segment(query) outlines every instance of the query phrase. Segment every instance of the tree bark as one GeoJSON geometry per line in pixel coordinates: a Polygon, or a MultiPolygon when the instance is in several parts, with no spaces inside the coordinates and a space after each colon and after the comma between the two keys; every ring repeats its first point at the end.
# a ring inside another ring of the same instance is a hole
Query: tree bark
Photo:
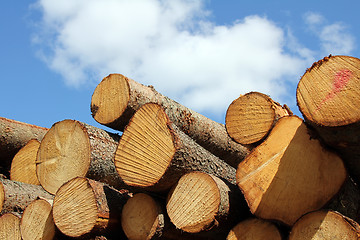
{"type": "Polygon", "coordinates": [[[225,120],[225,126],[230,137],[240,144],[253,144],[257,143],[265,138],[278,120],[280,118],[284,116],[292,115],[292,113],[286,105],[282,106],[278,103],[274,101],[267,95],[257,92],[249,92],[248,94],[242,95],[230,104],[227,110],[225,120]]]}
{"type": "Polygon", "coordinates": [[[13,181],[5,179],[0,179],[1,182],[0,187],[0,206],[1,214],[11,212],[17,212],[22,213],[24,210],[31,202],[39,197],[50,200],[54,198],[52,195],[44,190],[41,186],[37,185],[33,185],[20,182],[13,181]]]}
{"type": "Polygon", "coordinates": [[[52,213],[52,203],[46,200],[42,199],[36,199],[29,204],[25,209],[22,215],[20,226],[21,234],[23,239],[34,239],[51,240],[54,238],[56,231],[55,222],[54,224],[52,213]]]}
{"type": "Polygon", "coordinates": [[[63,120],[53,125],[45,136],[40,145],[37,157],[37,174],[39,181],[44,188],[51,193],[55,194],[58,188],[64,183],[75,177],[88,177],[95,180],[104,182],[116,187],[122,187],[123,183],[116,172],[113,160],[115,152],[120,136],[74,120],[63,120]]]}
{"type": "Polygon", "coordinates": [[[54,221],[59,230],[64,234],[71,237],[82,237],[105,233],[109,233],[111,229],[113,234],[123,234],[118,231],[120,225],[119,221],[121,214],[122,208],[125,203],[132,195],[126,190],[117,190],[105,184],[89,179],[81,177],[77,177],[72,179],[60,187],[55,196],[53,207],[53,215],[54,221]]]}
{"type": "Polygon", "coordinates": [[[298,84],[297,91],[297,103],[306,123],[313,127],[320,136],[321,140],[338,151],[343,159],[352,177],[358,182],[360,182],[360,114],[359,108],[360,102],[360,59],[347,56],[331,56],[314,63],[312,67],[304,74],[298,84]]]}
{"type": "Polygon", "coordinates": [[[11,213],[7,213],[0,216],[0,239],[6,239],[17,240],[21,240],[20,223],[20,218],[17,216],[11,213]]]}
{"type": "Polygon", "coordinates": [[[190,233],[196,233],[209,231],[226,236],[233,225],[249,216],[249,212],[243,196],[236,185],[227,184],[220,179],[214,176],[200,172],[191,172],[181,177],[179,181],[169,193],[166,206],[168,215],[171,221],[177,228],[190,233]]]}
{"type": "Polygon", "coordinates": [[[133,114],[142,106],[147,103],[156,103],[162,106],[170,119],[181,130],[187,134],[192,138],[200,145],[217,156],[225,160],[231,165],[235,167],[248,154],[249,149],[237,143],[230,138],[227,133],[224,125],[216,122],[196,112],[191,110],[171,99],[157,92],[153,87],[140,84],[131,79],[119,74],[110,74],[108,77],[104,78],[94,91],[91,102],[91,111],[94,119],[100,123],[117,130],[123,131],[133,114]]]}
{"type": "Polygon", "coordinates": [[[12,159],[15,155],[29,140],[34,139],[41,141],[48,129],[34,125],[29,124],[5,118],[0,117],[0,172],[4,174],[9,178],[9,173],[12,159]]]}
{"type": "Polygon", "coordinates": [[[226,239],[229,240],[238,240],[243,239],[260,240],[267,239],[278,240],[282,240],[282,236],[279,230],[276,225],[269,221],[263,220],[264,219],[253,218],[249,218],[249,219],[242,221],[232,228],[228,235],[226,239]]]}
{"type": "Polygon", "coordinates": [[[237,170],[237,181],[238,185],[244,194],[251,211],[255,215],[260,218],[277,220],[287,225],[293,225],[296,220],[307,212],[317,210],[323,207],[339,192],[347,177],[347,173],[342,160],[337,154],[324,148],[317,139],[311,139],[306,126],[301,119],[295,116],[282,117],[277,123],[266,140],[252,151],[249,155],[239,166],[237,170]]]}
{"type": "Polygon", "coordinates": [[[210,173],[222,178],[229,182],[235,183],[235,169],[200,146],[189,137],[177,128],[169,119],[161,106],[153,103],[148,103],[141,107],[134,115],[127,126],[122,136],[115,154],[115,163],[116,169],[123,181],[128,185],[143,188],[154,191],[165,191],[175,184],[179,178],[187,172],[196,171],[200,171],[210,173]]]}
{"type": "Polygon", "coordinates": [[[11,180],[16,181],[27,183],[29,184],[40,185],[40,183],[38,180],[36,172],[36,159],[38,150],[40,145],[39,141],[35,139],[31,139],[25,146],[20,149],[14,157],[11,164],[10,177],[11,180]]]}
{"type": "Polygon", "coordinates": [[[360,225],[351,219],[344,216],[337,212],[333,211],[319,210],[321,211],[317,211],[309,213],[300,218],[292,228],[291,232],[289,236],[289,240],[304,240],[317,239],[321,240],[334,239],[345,239],[349,240],[354,239],[359,239],[360,231],[360,225]]]}

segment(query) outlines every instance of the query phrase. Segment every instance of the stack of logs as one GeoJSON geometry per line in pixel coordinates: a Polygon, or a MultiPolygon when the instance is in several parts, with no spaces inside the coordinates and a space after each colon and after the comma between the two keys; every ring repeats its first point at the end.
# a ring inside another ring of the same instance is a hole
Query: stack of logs
{"type": "Polygon", "coordinates": [[[0,117],[0,155],[2,176],[0,180],[0,239],[155,239],[356,239],[360,239],[360,192],[356,183],[360,181],[360,59],[347,56],[329,56],[313,64],[302,77],[297,88],[297,103],[304,120],[294,115],[286,105],[282,106],[265,94],[252,92],[242,95],[231,103],[226,112],[225,125],[215,122],[159,93],[151,86],[145,86],[119,74],[111,74],[103,79],[95,89],[91,101],[91,112],[95,121],[122,133],[112,133],[78,121],[66,119],[58,122],[48,129],[0,117]]]}

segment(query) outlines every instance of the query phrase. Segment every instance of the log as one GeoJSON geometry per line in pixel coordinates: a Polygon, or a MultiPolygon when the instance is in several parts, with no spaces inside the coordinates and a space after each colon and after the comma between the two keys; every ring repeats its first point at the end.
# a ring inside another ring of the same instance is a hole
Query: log
{"type": "Polygon", "coordinates": [[[122,211],[121,218],[121,222],[122,228],[124,232],[128,239],[151,239],[156,238],[162,236],[165,226],[165,216],[163,212],[160,204],[154,198],[147,194],[143,193],[138,193],[131,197],[124,206],[122,211]]]}
{"type": "Polygon", "coordinates": [[[0,208],[1,214],[6,213],[13,212],[17,212],[22,213],[24,210],[31,202],[39,197],[45,199],[52,200],[54,196],[45,191],[41,186],[37,185],[28,184],[14,181],[6,179],[0,179],[0,208]]]}
{"type": "Polygon", "coordinates": [[[11,213],[7,213],[0,216],[0,239],[7,240],[21,240],[20,223],[20,217],[17,216],[11,213]]]}
{"type": "Polygon", "coordinates": [[[191,172],[181,177],[179,181],[170,192],[167,199],[166,209],[171,222],[179,229],[186,232],[195,233],[212,230],[213,233],[222,234],[224,239],[233,225],[249,216],[247,207],[242,195],[236,185],[227,184],[219,178],[212,175],[200,172],[191,172]]]}
{"type": "Polygon", "coordinates": [[[117,190],[103,183],[86,178],[80,177],[76,177],[63,184],[58,190],[54,198],[53,211],[53,216],[55,224],[62,233],[70,237],[82,237],[112,232],[112,234],[123,234],[119,231],[122,207],[131,196],[131,194],[126,190],[117,190]]]}
{"type": "Polygon", "coordinates": [[[228,108],[226,113],[225,122],[226,129],[230,137],[237,142],[245,145],[257,143],[265,138],[278,120],[280,118],[284,116],[292,115],[291,110],[286,105],[282,106],[278,103],[274,101],[267,95],[257,92],[249,92],[248,94],[242,95],[231,103],[228,108]]]}
{"type": "Polygon", "coordinates": [[[359,108],[360,102],[360,59],[348,56],[331,56],[314,63],[312,67],[308,69],[299,82],[297,88],[297,102],[299,109],[308,125],[314,128],[317,133],[324,142],[339,152],[349,170],[350,174],[356,182],[360,182],[360,112],[359,108]]]}
{"type": "Polygon", "coordinates": [[[38,180],[36,172],[36,160],[37,154],[40,144],[40,142],[36,139],[31,139],[25,146],[20,149],[14,157],[11,164],[10,177],[11,180],[16,181],[27,183],[29,184],[40,185],[40,183],[38,180]]]}
{"type": "Polygon", "coordinates": [[[228,235],[226,239],[229,240],[260,240],[267,239],[278,240],[282,240],[282,236],[279,230],[276,225],[271,222],[262,219],[254,218],[249,218],[249,219],[242,221],[232,228],[228,235]]]}
{"type": "Polygon", "coordinates": [[[145,86],[135,81],[120,74],[110,74],[101,81],[94,91],[91,101],[91,110],[93,118],[98,122],[111,128],[118,130],[123,131],[134,113],[142,106],[147,103],[156,103],[162,106],[170,119],[178,128],[187,134],[199,144],[212,153],[226,161],[231,165],[235,167],[248,154],[249,149],[237,143],[230,138],[227,133],[224,125],[216,122],[194,111],[159,93],[151,86],[145,86]]]}
{"type": "Polygon", "coordinates": [[[320,209],[326,204],[339,192],[347,177],[347,173],[342,160],[337,154],[324,148],[317,139],[311,139],[306,126],[301,119],[295,116],[288,116],[280,119],[274,127],[267,139],[261,144],[253,150],[243,162],[239,164],[237,171],[237,182],[245,197],[252,213],[260,218],[277,220],[287,225],[292,226],[296,220],[306,213],[312,211],[320,209]]]}
{"type": "Polygon", "coordinates": [[[37,174],[40,184],[50,193],[55,194],[58,188],[66,182],[75,177],[87,177],[95,180],[104,182],[116,187],[122,187],[122,182],[117,173],[113,161],[115,151],[120,137],[116,134],[112,134],[103,130],[75,120],[69,120],[67,119],[56,123],[52,126],[44,137],[40,145],[36,162],[37,174]]]}
{"type": "Polygon", "coordinates": [[[354,239],[359,239],[360,233],[360,228],[359,224],[351,219],[344,216],[337,212],[333,211],[324,210],[320,210],[306,214],[299,219],[292,228],[289,236],[289,240],[307,240],[316,239],[320,240],[337,239],[345,239],[349,240],[354,239]]]}
{"type": "Polygon", "coordinates": [[[118,173],[123,181],[127,185],[154,191],[165,191],[175,184],[179,178],[187,172],[196,171],[206,172],[220,177],[229,182],[235,183],[235,169],[200,146],[188,136],[181,131],[170,121],[162,107],[159,104],[149,103],[142,106],[134,115],[124,131],[115,154],[115,165],[118,173]]]}
{"type": "Polygon", "coordinates": [[[41,141],[48,129],[34,125],[0,117],[0,171],[8,177],[12,160],[15,155],[29,140],[34,139],[41,141]]]}
{"type": "Polygon", "coordinates": [[[32,239],[52,240],[54,238],[56,231],[55,223],[54,223],[52,215],[52,203],[44,199],[36,199],[29,204],[25,209],[22,215],[20,225],[21,235],[23,240],[32,239]]]}

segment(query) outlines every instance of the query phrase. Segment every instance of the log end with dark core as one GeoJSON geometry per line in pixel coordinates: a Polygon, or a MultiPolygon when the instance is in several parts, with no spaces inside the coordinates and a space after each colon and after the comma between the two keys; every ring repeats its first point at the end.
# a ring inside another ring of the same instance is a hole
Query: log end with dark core
{"type": "Polygon", "coordinates": [[[91,151],[90,146],[89,137],[85,129],[78,121],[72,120],[64,120],[54,124],[44,137],[40,145],[36,162],[36,169],[39,182],[48,192],[55,194],[58,188],[64,183],[75,177],[81,176],[84,177],[89,169],[90,163],[90,157],[91,151]]]}
{"type": "Polygon", "coordinates": [[[118,129],[116,122],[126,110],[130,96],[129,90],[129,86],[128,81],[126,77],[120,74],[111,74],[106,77],[98,84],[93,93],[91,101],[91,110],[93,118],[99,123],[110,127],[116,129],[121,130],[123,129],[118,129]]]}

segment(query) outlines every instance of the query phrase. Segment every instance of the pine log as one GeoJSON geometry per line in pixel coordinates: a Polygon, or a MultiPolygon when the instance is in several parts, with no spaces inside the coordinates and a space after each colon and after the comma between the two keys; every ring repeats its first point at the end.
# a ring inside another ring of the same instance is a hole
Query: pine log
{"type": "Polygon", "coordinates": [[[160,204],[152,197],[150,195],[143,193],[138,193],[131,197],[124,206],[122,211],[121,218],[121,224],[124,232],[128,239],[151,239],[159,237],[163,235],[163,231],[165,227],[165,217],[160,204]]]}
{"type": "Polygon", "coordinates": [[[16,181],[27,183],[29,184],[40,185],[40,183],[38,180],[36,172],[36,159],[38,150],[40,145],[39,141],[35,139],[31,139],[25,146],[20,149],[14,157],[11,164],[10,177],[11,180],[16,181]]]}
{"type": "Polygon", "coordinates": [[[21,240],[20,223],[20,217],[17,216],[11,213],[7,213],[0,216],[0,239],[5,240],[21,240]]]}
{"type": "Polygon", "coordinates": [[[252,213],[260,218],[277,220],[287,225],[293,225],[296,220],[304,214],[308,212],[320,209],[332,199],[339,191],[346,180],[347,174],[345,167],[341,158],[335,153],[324,148],[317,139],[311,139],[306,126],[301,119],[295,116],[288,116],[280,119],[275,126],[266,140],[252,151],[249,155],[243,162],[239,164],[237,171],[237,182],[245,197],[252,213]]]}
{"type": "Polygon", "coordinates": [[[119,136],[75,120],[64,120],[54,124],[44,137],[40,145],[36,162],[38,179],[42,186],[50,193],[55,194],[58,188],[64,183],[75,177],[87,177],[95,180],[104,182],[116,187],[122,186],[122,182],[117,173],[113,161],[115,151],[120,137],[119,136]]]}
{"type": "Polygon", "coordinates": [[[276,225],[268,221],[256,218],[251,218],[246,220],[242,221],[232,228],[227,237],[227,240],[261,240],[266,239],[277,240],[281,240],[282,238],[281,234],[279,230],[276,225]]]}
{"type": "Polygon", "coordinates": [[[312,67],[308,69],[299,82],[297,88],[297,103],[306,123],[313,127],[320,136],[322,141],[334,148],[340,153],[351,175],[356,181],[360,183],[360,99],[360,59],[347,56],[331,56],[314,63],[312,67]]]}
{"type": "Polygon", "coordinates": [[[286,105],[282,106],[278,103],[274,101],[267,95],[257,92],[250,92],[234,100],[229,106],[226,113],[225,122],[226,129],[230,137],[240,144],[254,144],[264,139],[268,134],[280,117],[291,115],[293,114],[286,105]]]}
{"type": "Polygon", "coordinates": [[[121,224],[126,236],[129,240],[150,239],[171,239],[175,240],[186,239],[197,240],[219,239],[218,236],[213,236],[197,234],[192,234],[184,232],[176,228],[171,222],[166,212],[165,201],[161,198],[141,192],[136,194],[131,198],[127,202],[124,206],[121,216],[121,224]]]}
{"type": "Polygon", "coordinates": [[[196,171],[206,172],[223,178],[229,182],[235,183],[235,169],[203,148],[176,127],[169,119],[161,106],[153,103],[149,103],[142,106],[134,115],[127,126],[120,140],[115,156],[115,168],[126,185],[142,188],[146,188],[153,191],[163,191],[168,189],[176,183],[179,178],[187,172],[196,171]]]}
{"type": "Polygon", "coordinates": [[[359,224],[351,219],[344,216],[339,213],[334,211],[321,210],[306,214],[299,219],[292,228],[289,236],[289,240],[309,240],[314,239],[321,240],[336,239],[349,240],[354,239],[359,239],[360,235],[360,228],[359,224]]]}
{"type": "Polygon", "coordinates": [[[227,133],[224,125],[216,122],[194,111],[159,93],[151,86],[145,86],[120,74],[111,74],[104,78],[96,88],[92,96],[91,105],[91,109],[92,115],[97,122],[117,130],[123,131],[133,114],[142,106],[147,103],[156,103],[162,106],[170,119],[178,128],[187,134],[199,144],[212,153],[226,161],[231,165],[235,167],[248,153],[248,149],[232,140],[227,133]]]}
{"type": "Polygon", "coordinates": [[[36,199],[29,204],[25,209],[22,215],[20,225],[21,235],[23,240],[34,239],[51,240],[54,238],[56,231],[55,224],[53,220],[52,213],[52,203],[44,199],[36,199]]]}
{"type": "Polygon", "coordinates": [[[55,195],[53,207],[53,216],[55,224],[60,231],[64,234],[71,237],[89,236],[98,234],[107,233],[112,230],[114,234],[123,234],[119,231],[120,227],[119,219],[120,221],[122,208],[131,195],[127,190],[117,190],[103,183],[86,178],[81,177],[77,177],[67,182],[60,187],[55,195]]]}
{"type": "Polygon", "coordinates": [[[0,172],[8,177],[12,160],[15,155],[29,140],[34,139],[41,141],[48,129],[34,125],[0,117],[0,172]]]}
{"type": "Polygon", "coordinates": [[[16,212],[22,213],[24,210],[31,202],[39,197],[45,199],[52,200],[53,196],[44,190],[41,186],[37,185],[28,184],[20,182],[13,181],[5,179],[0,179],[0,209],[1,213],[16,212]]]}
{"type": "Polygon", "coordinates": [[[232,226],[241,220],[249,216],[247,207],[242,195],[236,185],[227,184],[220,179],[212,175],[199,172],[191,172],[181,177],[178,182],[170,192],[168,196],[166,207],[168,215],[171,221],[177,228],[190,233],[195,233],[212,230],[212,232],[223,233],[225,238],[232,226]]]}

